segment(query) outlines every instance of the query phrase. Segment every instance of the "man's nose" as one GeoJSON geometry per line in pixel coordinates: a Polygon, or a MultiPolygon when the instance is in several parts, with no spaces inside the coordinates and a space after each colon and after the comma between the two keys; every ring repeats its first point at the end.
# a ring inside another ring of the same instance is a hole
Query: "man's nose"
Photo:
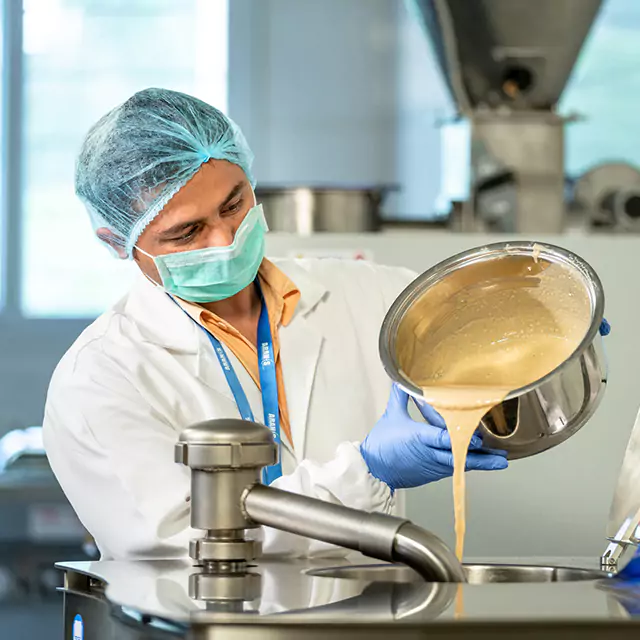
{"type": "Polygon", "coordinates": [[[207,240],[207,245],[210,247],[221,247],[230,245],[233,241],[235,234],[235,229],[227,226],[223,226],[212,229],[207,240]]]}

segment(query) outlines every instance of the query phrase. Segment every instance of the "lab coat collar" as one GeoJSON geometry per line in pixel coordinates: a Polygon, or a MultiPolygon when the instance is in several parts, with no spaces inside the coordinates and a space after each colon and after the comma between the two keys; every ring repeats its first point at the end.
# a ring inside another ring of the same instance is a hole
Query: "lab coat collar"
{"type": "Polygon", "coordinates": [[[199,346],[199,328],[175,302],[159,287],[153,284],[144,275],[139,276],[124,303],[124,314],[132,320],[140,335],[141,339],[172,351],[184,353],[197,353],[199,346]]]}
{"type": "Polygon", "coordinates": [[[281,361],[285,388],[289,391],[287,398],[294,450],[294,454],[299,462],[306,456],[306,433],[312,392],[324,339],[320,323],[310,323],[311,314],[326,297],[328,291],[324,285],[311,277],[305,267],[305,262],[284,260],[274,262],[299,288],[301,296],[292,320],[287,327],[282,327],[279,333],[281,361]]]}
{"type": "Polygon", "coordinates": [[[324,298],[328,292],[326,286],[312,277],[309,273],[303,266],[304,262],[293,260],[286,260],[270,259],[274,264],[285,273],[298,288],[300,292],[301,296],[294,313],[293,319],[302,316],[307,316],[324,298]]]}

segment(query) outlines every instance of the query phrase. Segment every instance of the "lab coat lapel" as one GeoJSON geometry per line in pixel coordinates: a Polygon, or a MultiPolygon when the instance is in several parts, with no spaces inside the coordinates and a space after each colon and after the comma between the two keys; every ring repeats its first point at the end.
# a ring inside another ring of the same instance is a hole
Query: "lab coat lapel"
{"type": "Polygon", "coordinates": [[[279,334],[281,362],[286,393],[295,455],[299,462],[305,457],[306,434],[311,396],[318,364],[320,358],[324,336],[312,319],[318,305],[321,304],[327,291],[324,285],[310,278],[309,274],[295,263],[281,264],[277,263],[295,283],[301,293],[301,297],[293,317],[288,326],[280,328],[279,334]]]}
{"type": "MultiPolygon", "coordinates": [[[[218,359],[204,331],[199,327],[199,344],[197,356],[197,377],[206,385],[214,391],[226,397],[236,406],[235,400],[218,359]]],[[[226,354],[237,373],[237,364],[227,348],[226,354]]]]}
{"type": "Polygon", "coordinates": [[[287,399],[295,456],[299,461],[303,459],[305,454],[307,421],[312,391],[323,340],[322,334],[310,324],[309,319],[303,316],[293,319],[288,327],[280,328],[280,353],[285,389],[287,393],[287,399]]]}
{"type": "MultiPolygon", "coordinates": [[[[287,274],[300,290],[301,296],[294,315],[288,326],[279,328],[280,355],[293,441],[294,452],[283,438],[283,444],[300,462],[305,455],[306,433],[311,395],[324,337],[312,321],[313,314],[327,292],[326,286],[309,276],[308,272],[293,261],[288,260],[282,261],[274,260],[275,264],[287,274]]],[[[204,383],[219,392],[223,389],[223,394],[235,403],[221,368],[205,335],[199,331],[198,368],[198,375],[204,383]]],[[[258,397],[259,392],[247,374],[245,381],[244,370],[231,354],[227,353],[242,383],[257,420],[262,421],[262,407],[258,400],[254,398],[254,390],[258,397]]]]}
{"type": "Polygon", "coordinates": [[[146,278],[140,276],[127,297],[116,305],[115,309],[131,319],[142,340],[158,345],[168,350],[180,353],[195,354],[198,349],[198,330],[193,322],[165,292],[151,284],[146,278]]]}

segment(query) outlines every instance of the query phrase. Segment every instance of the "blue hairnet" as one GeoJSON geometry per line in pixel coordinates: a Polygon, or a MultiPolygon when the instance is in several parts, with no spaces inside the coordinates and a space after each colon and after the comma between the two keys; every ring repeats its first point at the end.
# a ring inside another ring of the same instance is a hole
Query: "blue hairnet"
{"type": "Polygon", "coordinates": [[[111,233],[110,243],[117,245],[114,252],[131,258],[134,245],[146,227],[161,211],[173,196],[194,176],[203,163],[211,159],[226,160],[240,166],[253,186],[251,171],[253,155],[240,129],[219,110],[191,96],[170,90],[151,88],[138,93],[100,119],[90,130],[82,146],[76,168],[76,192],[88,210],[94,230],[106,227],[111,233]]]}

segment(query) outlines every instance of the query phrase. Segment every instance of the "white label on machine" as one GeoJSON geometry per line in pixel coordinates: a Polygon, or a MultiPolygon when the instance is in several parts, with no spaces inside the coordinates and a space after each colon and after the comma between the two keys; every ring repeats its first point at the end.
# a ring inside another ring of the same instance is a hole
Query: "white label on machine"
{"type": "Polygon", "coordinates": [[[373,261],[373,254],[370,250],[358,249],[342,249],[336,248],[308,249],[293,250],[289,251],[287,257],[300,259],[305,258],[338,259],[348,259],[373,261]]]}
{"type": "Polygon", "coordinates": [[[27,516],[27,534],[30,540],[35,541],[76,541],[85,539],[86,533],[72,508],[68,505],[60,504],[35,504],[28,507],[27,516]]]}
{"type": "Polygon", "coordinates": [[[84,640],[84,626],[82,617],[79,614],[74,617],[72,632],[72,640],[84,640]]]}

